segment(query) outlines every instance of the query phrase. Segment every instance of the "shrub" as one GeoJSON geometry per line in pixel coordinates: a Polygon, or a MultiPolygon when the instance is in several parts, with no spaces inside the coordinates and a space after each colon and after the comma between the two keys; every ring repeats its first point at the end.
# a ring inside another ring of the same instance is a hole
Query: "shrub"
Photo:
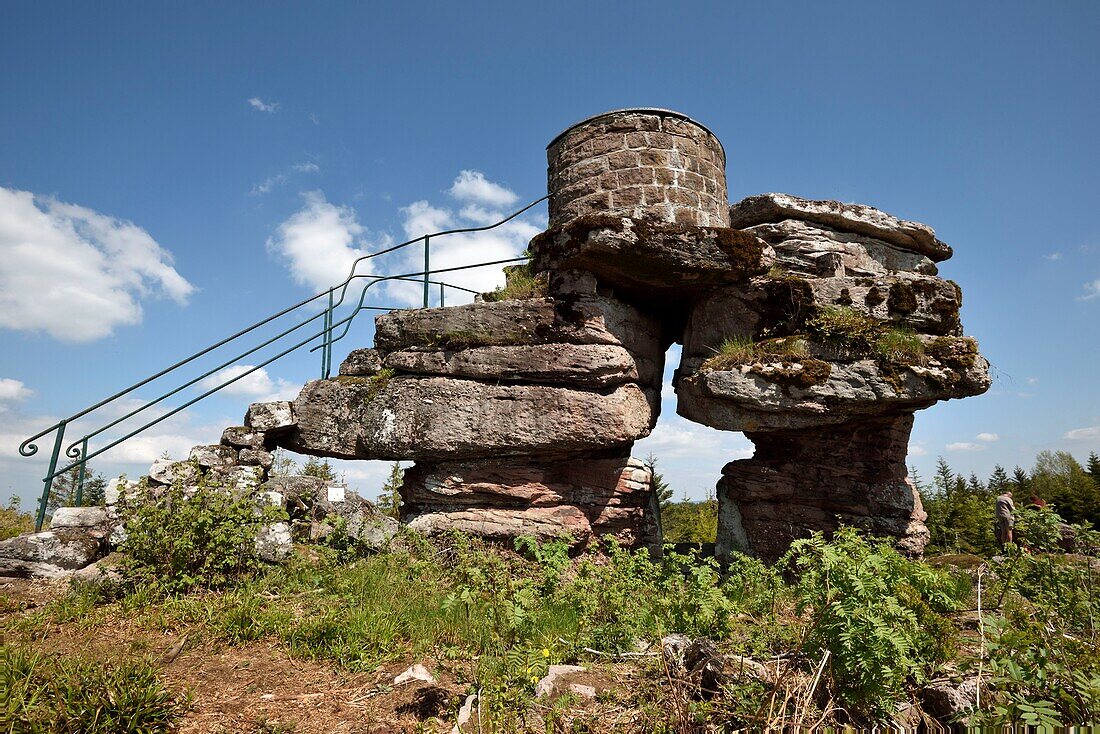
{"type": "Polygon", "coordinates": [[[773,338],[760,341],[755,341],[749,336],[737,336],[724,339],[716,348],[710,348],[716,355],[708,359],[700,367],[704,370],[728,370],[737,366],[763,360],[796,361],[808,355],[807,346],[803,338],[797,336],[773,338]]]}
{"type": "Polygon", "coordinates": [[[78,658],[49,658],[5,645],[0,651],[0,711],[5,731],[29,733],[70,732],[85,734],[148,734],[171,731],[187,706],[186,698],[168,691],[160,682],[154,669],[144,662],[131,661],[115,664],[94,662],[78,658]]]}
{"type": "Polygon", "coordinates": [[[20,499],[13,495],[6,506],[0,505],[0,540],[8,539],[33,530],[34,520],[31,515],[20,510],[20,499]]]}
{"type": "Polygon", "coordinates": [[[484,301],[493,302],[506,300],[540,298],[546,296],[548,284],[545,278],[540,278],[533,272],[530,263],[522,264],[505,268],[506,284],[488,293],[483,294],[484,301]]]}
{"type": "Polygon", "coordinates": [[[876,716],[887,716],[890,704],[902,695],[904,682],[910,677],[920,678],[929,664],[942,660],[947,647],[946,640],[936,638],[949,633],[947,625],[928,627],[928,620],[937,618],[935,613],[953,609],[961,593],[957,584],[945,574],[906,559],[885,543],[867,541],[855,528],[840,528],[831,542],[820,533],[795,542],[777,565],[791,567],[798,573],[797,588],[800,612],[810,611],[806,642],[807,651],[817,656],[829,652],[827,671],[833,688],[840,701],[876,716]]]}
{"type": "Polygon", "coordinates": [[[128,556],[123,569],[133,583],[154,585],[169,593],[183,593],[197,587],[212,589],[223,588],[236,579],[260,568],[255,540],[261,527],[286,517],[281,508],[266,506],[260,509],[250,496],[241,496],[211,480],[203,479],[192,494],[177,482],[157,496],[146,486],[139,488],[137,497],[128,497],[121,514],[127,536],[120,549],[128,556]]]}

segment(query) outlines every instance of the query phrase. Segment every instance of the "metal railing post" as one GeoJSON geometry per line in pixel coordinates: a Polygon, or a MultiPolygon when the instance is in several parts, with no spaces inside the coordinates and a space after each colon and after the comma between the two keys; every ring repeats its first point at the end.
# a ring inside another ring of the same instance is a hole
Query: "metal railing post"
{"type": "Polygon", "coordinates": [[[83,493],[86,475],[86,461],[88,441],[86,437],[82,442],[81,455],[82,459],[79,468],[79,473],[75,501],[75,506],[79,507],[83,506],[83,493]]]}
{"type": "Polygon", "coordinates": [[[429,235],[424,235],[424,263],[423,286],[423,307],[428,309],[429,305],[430,250],[429,235]]]}
{"type": "Polygon", "coordinates": [[[331,376],[332,356],[331,334],[333,322],[333,289],[329,289],[328,296],[328,307],[326,312],[323,356],[323,360],[322,379],[327,379],[331,376]]]}
{"type": "Polygon", "coordinates": [[[444,293],[445,289],[445,284],[441,282],[439,285],[440,306],[442,309],[445,305],[445,297],[444,293]]]}
{"type": "Polygon", "coordinates": [[[51,457],[47,474],[44,480],[44,487],[42,496],[40,501],[36,518],[35,528],[35,532],[40,532],[44,521],[58,460],[60,453],[67,421],[63,420],[58,423],[57,435],[51,457]]]}

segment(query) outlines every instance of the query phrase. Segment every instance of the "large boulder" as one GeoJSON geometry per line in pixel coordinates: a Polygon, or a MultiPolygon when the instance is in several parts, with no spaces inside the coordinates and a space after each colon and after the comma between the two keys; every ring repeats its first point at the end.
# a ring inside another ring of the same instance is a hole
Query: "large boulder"
{"type": "Polygon", "coordinates": [[[53,578],[65,576],[94,562],[106,553],[106,543],[96,537],[84,527],[66,527],[39,532],[20,535],[0,542],[0,576],[37,577],[53,578]]]}
{"type": "Polygon", "coordinates": [[[936,262],[951,258],[952,251],[950,247],[936,238],[934,230],[927,225],[901,219],[869,206],[825,200],[809,200],[783,193],[766,193],[746,198],[730,207],[730,226],[740,228],[792,219],[823,225],[842,232],[848,232],[878,239],[901,248],[925,255],[936,262]]]}
{"type": "Polygon", "coordinates": [[[535,237],[531,243],[532,267],[537,271],[583,270],[595,274],[600,282],[632,296],[665,296],[680,300],[689,297],[703,289],[739,282],[752,275],[765,272],[774,261],[770,248],[755,235],[730,228],[697,226],[609,216],[585,216],[553,228],[535,237]]]}
{"type": "Polygon", "coordinates": [[[381,375],[371,378],[342,377],[308,383],[293,405],[298,422],[295,431],[279,438],[281,445],[303,453],[350,459],[431,460],[484,458],[502,455],[553,456],[579,451],[623,447],[648,434],[656,418],[646,395],[637,385],[630,383],[600,390],[583,390],[545,385],[501,385],[465,379],[381,375]]]}
{"type": "Polygon", "coordinates": [[[777,265],[789,271],[816,277],[857,276],[875,275],[898,271],[906,271],[935,276],[938,271],[935,262],[929,257],[876,238],[837,230],[830,227],[792,219],[750,226],[743,230],[758,236],[772,248],[777,265]]]}
{"type": "Polygon", "coordinates": [[[826,361],[812,356],[781,358],[764,357],[725,369],[706,369],[705,365],[693,374],[682,376],[677,385],[677,412],[685,418],[724,430],[752,431],[797,429],[843,423],[857,416],[872,416],[927,408],[936,401],[982,394],[989,388],[988,361],[974,353],[967,360],[944,361],[929,356],[925,364],[896,364],[868,358],[851,361],[826,361]]]}

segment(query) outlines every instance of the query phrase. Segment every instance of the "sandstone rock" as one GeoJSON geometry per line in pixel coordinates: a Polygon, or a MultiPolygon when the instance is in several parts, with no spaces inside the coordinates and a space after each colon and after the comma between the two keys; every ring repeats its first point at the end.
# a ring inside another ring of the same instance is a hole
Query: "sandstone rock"
{"type": "Polygon", "coordinates": [[[264,469],[270,469],[274,460],[273,454],[261,449],[241,448],[238,460],[241,465],[250,466],[258,466],[264,469]]]}
{"type": "Polygon", "coordinates": [[[513,382],[564,384],[579,387],[601,387],[640,380],[640,369],[647,384],[660,383],[660,365],[651,360],[636,361],[629,351],[620,346],[596,344],[578,345],[568,344],[471,347],[456,351],[405,350],[391,353],[385,357],[384,365],[399,372],[513,382]]]}
{"type": "Polygon", "coordinates": [[[227,469],[237,464],[238,451],[234,447],[222,445],[210,445],[206,446],[196,446],[191,449],[188,460],[196,463],[203,468],[227,469]]]}
{"type": "Polygon", "coordinates": [[[754,235],[734,229],[674,224],[609,216],[590,216],[576,219],[538,235],[531,241],[532,267],[536,270],[582,270],[594,273],[600,281],[624,292],[650,298],[658,294],[672,295],[678,300],[702,289],[741,281],[752,275],[764,273],[774,261],[774,255],[763,241],[754,235]]]}
{"type": "Polygon", "coordinates": [[[624,446],[648,433],[654,418],[645,394],[637,385],[627,384],[595,392],[543,385],[495,385],[476,381],[437,377],[397,377],[387,380],[342,377],[308,383],[293,406],[299,422],[295,431],[279,439],[281,445],[300,452],[339,458],[424,459],[468,459],[506,455],[559,455],[571,452],[624,446]]]}
{"type": "Polygon", "coordinates": [[[220,441],[223,445],[241,449],[247,448],[252,449],[260,449],[264,448],[265,436],[263,432],[250,429],[249,427],[242,426],[240,427],[229,427],[224,430],[220,441]]]}
{"type": "Polygon", "coordinates": [[[647,508],[631,507],[582,508],[574,506],[563,505],[552,507],[532,507],[520,509],[476,508],[455,507],[448,509],[440,507],[426,513],[406,518],[408,527],[429,536],[455,531],[473,534],[491,540],[510,544],[519,536],[530,536],[543,541],[571,537],[575,547],[584,547],[597,538],[610,534],[626,547],[646,547],[652,544],[656,531],[652,513],[647,508]]]}
{"type": "Polygon", "coordinates": [[[749,431],[798,429],[842,423],[854,417],[915,410],[931,406],[935,401],[981,394],[989,388],[988,362],[976,355],[971,365],[892,366],[888,369],[873,359],[826,363],[796,358],[786,361],[765,361],[742,365],[727,371],[702,371],[681,378],[677,386],[677,412],[684,417],[719,429],[749,431]],[[827,365],[818,374],[810,371],[821,364],[827,365]]]}
{"type": "Polygon", "coordinates": [[[456,350],[474,346],[505,346],[547,344],[601,344],[622,346],[634,353],[659,361],[661,356],[659,324],[629,305],[608,297],[576,295],[561,299],[542,298],[476,303],[456,307],[393,311],[376,317],[375,345],[387,353],[421,347],[449,350],[456,350]]]}
{"type": "Polygon", "coordinates": [[[810,535],[815,530],[833,530],[841,523],[860,527],[874,534],[899,538],[903,551],[918,555],[929,539],[918,493],[909,481],[905,461],[913,417],[911,413],[858,420],[827,428],[747,434],[756,446],[754,457],[726,464],[718,489],[720,509],[716,554],[723,558],[733,549],[751,553],[770,562],[782,555],[793,540],[810,535]]]}
{"type": "Polygon", "coordinates": [[[104,503],[109,507],[116,505],[123,501],[125,496],[136,491],[140,483],[135,480],[127,480],[124,475],[107,480],[104,490],[104,503]]]}
{"type": "Polygon", "coordinates": [[[199,469],[193,461],[174,461],[170,459],[156,459],[150,468],[148,475],[151,482],[162,485],[182,484],[187,485],[195,484],[198,480],[199,474],[199,469]]]}
{"type": "Polygon", "coordinates": [[[684,337],[684,354],[689,357],[703,359],[713,356],[726,338],[776,336],[807,333],[815,315],[823,308],[846,309],[874,319],[886,325],[935,336],[956,336],[960,333],[959,312],[961,300],[957,286],[951,282],[927,276],[897,273],[863,278],[841,277],[819,278],[755,278],[743,285],[715,290],[697,301],[692,308],[684,337]]]}
{"type": "Polygon", "coordinates": [[[612,457],[597,459],[581,458],[527,463],[514,460],[490,460],[475,462],[418,463],[405,471],[402,495],[407,512],[415,513],[433,505],[461,505],[467,507],[551,507],[563,505],[646,507],[652,491],[650,470],[642,462],[633,458],[612,457]]]}
{"type": "Polygon", "coordinates": [[[272,563],[282,562],[293,552],[293,544],[290,531],[290,525],[286,522],[276,522],[263,527],[258,531],[256,539],[256,550],[261,561],[272,563]]]}
{"type": "Polygon", "coordinates": [[[245,424],[254,431],[265,432],[269,433],[288,430],[295,425],[295,417],[291,407],[291,403],[286,401],[276,401],[265,403],[255,403],[250,406],[245,418],[245,424]]]}
{"type": "Polygon", "coordinates": [[[792,219],[746,227],[744,231],[757,235],[773,249],[777,264],[791,272],[820,277],[879,275],[895,271],[908,271],[932,276],[937,275],[938,269],[932,259],[910,250],[900,248],[881,240],[792,219]]]}
{"type": "Polygon", "coordinates": [[[935,261],[942,261],[951,257],[951,248],[936,238],[934,230],[926,225],[900,219],[869,206],[828,201],[809,200],[782,193],[766,193],[746,198],[730,207],[730,226],[740,228],[792,219],[823,225],[844,232],[855,233],[882,240],[898,247],[922,254],[935,261]]]}
{"type": "Polygon", "coordinates": [[[354,349],[341,364],[339,370],[339,375],[356,376],[370,376],[375,374],[383,367],[382,360],[385,354],[379,349],[354,349]]]}
{"type": "Polygon", "coordinates": [[[104,555],[104,545],[83,528],[68,527],[59,529],[20,535],[0,542],[0,576],[36,577],[53,578],[65,576],[77,569],[83,568],[104,555]]]}
{"type": "Polygon", "coordinates": [[[257,466],[233,466],[214,475],[214,481],[220,481],[222,486],[233,491],[241,496],[253,493],[264,480],[264,470],[257,466]]]}
{"type": "Polygon", "coordinates": [[[71,579],[76,582],[87,583],[122,582],[123,578],[121,567],[124,556],[116,551],[82,568],[72,571],[71,579]]]}

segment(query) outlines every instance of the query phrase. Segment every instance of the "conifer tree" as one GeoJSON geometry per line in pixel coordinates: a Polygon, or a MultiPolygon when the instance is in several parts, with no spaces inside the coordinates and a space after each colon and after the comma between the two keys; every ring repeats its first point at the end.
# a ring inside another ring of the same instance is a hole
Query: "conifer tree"
{"type": "Polygon", "coordinates": [[[1010,487],[1011,482],[1006,471],[1000,464],[995,466],[987,484],[989,493],[999,495],[1010,487]]]}
{"type": "Polygon", "coordinates": [[[1013,489],[1014,493],[1022,496],[1027,493],[1030,493],[1030,489],[1031,485],[1030,478],[1026,471],[1017,465],[1014,469],[1013,475],[1011,481],[1013,485],[1013,489]]]}
{"type": "Polygon", "coordinates": [[[1087,471],[1093,479],[1096,484],[1100,487],[1100,456],[1098,456],[1096,452],[1091,452],[1088,459],[1087,471]]]}
{"type": "Polygon", "coordinates": [[[662,510],[666,509],[672,501],[673,491],[664,479],[662,474],[656,470],[657,460],[653,454],[649,454],[645,460],[651,472],[653,490],[657,497],[660,506],[662,510]]]}
{"type": "Polygon", "coordinates": [[[376,500],[376,507],[385,514],[399,519],[401,502],[400,490],[403,480],[404,471],[399,462],[394,462],[391,467],[390,474],[376,500]]]}

